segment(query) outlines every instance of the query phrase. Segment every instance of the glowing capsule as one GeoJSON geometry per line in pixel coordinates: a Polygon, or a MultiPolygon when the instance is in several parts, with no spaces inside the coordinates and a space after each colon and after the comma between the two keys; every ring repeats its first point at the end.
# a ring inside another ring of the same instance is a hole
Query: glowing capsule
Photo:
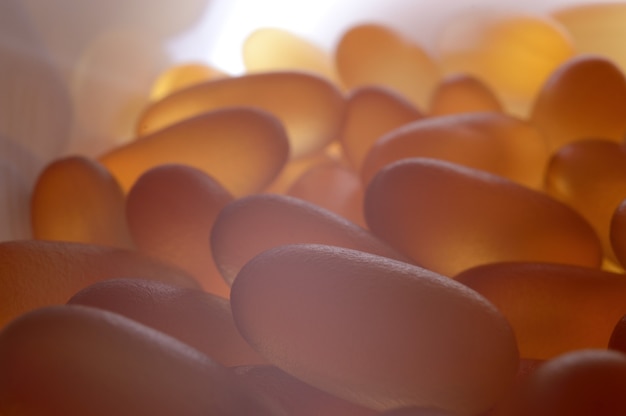
{"type": "Polygon", "coordinates": [[[430,102],[429,113],[432,116],[472,112],[498,112],[503,111],[502,105],[497,97],[491,89],[483,82],[476,78],[466,74],[456,74],[444,78],[434,91],[430,102]]]}
{"type": "Polygon", "coordinates": [[[334,162],[334,159],[326,152],[326,148],[312,154],[293,160],[288,160],[278,175],[264,191],[268,193],[273,193],[284,194],[294,182],[306,172],[316,166],[328,163],[334,162]]]}
{"type": "Polygon", "coordinates": [[[228,298],[229,288],[216,267],[211,255],[209,238],[214,220],[221,209],[234,198],[218,183],[209,176],[200,171],[190,167],[181,165],[165,165],[150,170],[140,177],[129,193],[126,204],[128,224],[134,240],[141,251],[161,260],[175,265],[196,278],[206,291],[228,298]]]}
{"type": "Polygon", "coordinates": [[[447,278],[409,264],[359,251],[320,245],[289,245],[268,250],[247,263],[239,273],[232,286],[231,303],[235,321],[245,339],[271,363],[313,386],[350,401],[379,410],[411,405],[437,407],[462,415],[473,415],[490,407],[512,380],[517,368],[518,357],[514,335],[505,319],[491,304],[475,292],[447,278]]]}
{"type": "Polygon", "coordinates": [[[366,191],[365,200],[365,217],[371,231],[400,251],[406,253],[419,265],[435,272],[450,276],[476,265],[501,261],[528,261],[561,263],[597,267],[601,263],[602,252],[598,238],[591,227],[582,217],[569,207],[547,196],[495,175],[439,160],[416,158],[397,162],[383,169],[371,182],[366,191]]]}
{"type": "Polygon", "coordinates": [[[151,99],[156,100],[161,99],[175,92],[206,81],[227,77],[228,75],[221,71],[206,64],[193,62],[174,66],[163,72],[153,84],[151,92],[151,99]]]}
{"type": "Polygon", "coordinates": [[[402,94],[419,108],[426,108],[431,94],[440,77],[440,71],[437,65],[429,55],[418,45],[413,43],[393,30],[380,25],[372,24],[363,24],[354,27],[347,31],[339,41],[335,54],[337,68],[343,84],[350,89],[363,86],[376,85],[388,87],[402,94]]]}
{"type": "Polygon", "coordinates": [[[31,198],[31,212],[33,235],[36,239],[79,242],[132,248],[133,244],[128,229],[125,212],[125,196],[120,186],[112,176],[101,164],[84,157],[74,156],[58,160],[47,166],[38,179],[31,198]]]}
{"type": "Polygon", "coordinates": [[[521,356],[536,359],[548,359],[569,351],[586,348],[606,348],[608,342],[615,325],[626,312],[626,280],[623,275],[590,268],[568,265],[532,263],[501,263],[480,266],[460,273],[455,279],[483,295],[499,309],[510,323],[516,334],[521,356]]]}
{"type": "Polygon", "coordinates": [[[160,282],[137,279],[114,279],[97,283],[80,291],[69,300],[68,304],[85,305],[117,313],[167,334],[195,348],[217,362],[226,366],[259,364],[265,361],[244,341],[235,326],[228,300],[196,289],[178,287],[160,282]]]}
{"type": "Polygon", "coordinates": [[[242,267],[252,258],[263,251],[281,245],[303,243],[315,243],[333,245],[363,251],[400,260],[407,260],[404,256],[366,230],[340,216],[320,207],[299,199],[281,195],[264,194],[245,197],[231,203],[222,210],[215,221],[211,234],[211,247],[216,264],[226,280],[231,282],[242,267]]]}
{"type": "Polygon", "coordinates": [[[125,190],[129,190],[137,179],[146,171],[159,165],[175,163],[184,164],[197,168],[213,177],[235,196],[257,192],[273,180],[286,162],[289,152],[289,145],[283,128],[276,118],[265,112],[249,108],[229,108],[200,115],[141,138],[122,147],[113,150],[101,157],[100,161],[110,170],[125,190]]]}
{"type": "Polygon", "coordinates": [[[296,72],[273,72],[254,74],[206,82],[173,94],[149,106],[138,121],[138,134],[143,135],[151,133],[185,119],[219,108],[234,106],[248,106],[260,108],[273,114],[283,123],[288,135],[292,158],[301,157],[321,149],[336,137],[344,105],[344,100],[339,90],[328,81],[315,75],[296,72]]]}

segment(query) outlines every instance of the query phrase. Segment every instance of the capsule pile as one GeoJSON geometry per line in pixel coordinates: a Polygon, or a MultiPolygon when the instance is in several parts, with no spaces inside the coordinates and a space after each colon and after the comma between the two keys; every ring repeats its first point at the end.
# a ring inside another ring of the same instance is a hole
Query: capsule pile
{"type": "MultiPolygon", "coordinates": [[[[49,138],[65,135],[72,110],[78,134],[93,134],[95,141],[83,146],[76,138],[45,143],[41,127],[20,130],[0,116],[0,191],[9,196],[0,248],[0,416],[79,416],[245,416],[609,416],[626,414],[626,81],[626,50],[610,33],[626,34],[626,4],[569,7],[546,16],[483,13],[465,16],[445,29],[431,52],[387,26],[365,23],[345,31],[331,54],[290,32],[267,27],[251,34],[242,50],[248,73],[235,77],[201,63],[183,63],[150,78],[154,88],[120,91],[93,84],[89,69],[107,61],[105,68],[132,68],[132,78],[142,78],[163,58],[146,37],[120,30],[99,35],[83,53],[74,96],[60,93],[63,74],[46,75],[41,100],[59,102],[45,118],[34,107],[31,123],[55,117],[49,138]],[[10,225],[27,206],[30,220],[10,225]],[[133,139],[124,136],[132,119],[133,139]]],[[[14,66],[36,65],[25,59],[14,66]]]]}

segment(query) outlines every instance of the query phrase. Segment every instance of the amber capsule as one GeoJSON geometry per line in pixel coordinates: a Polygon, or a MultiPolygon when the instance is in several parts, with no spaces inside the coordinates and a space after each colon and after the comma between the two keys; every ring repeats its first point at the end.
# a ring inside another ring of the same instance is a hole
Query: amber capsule
{"type": "Polygon", "coordinates": [[[431,159],[416,158],[397,162],[383,169],[372,181],[365,193],[365,217],[371,231],[399,250],[409,255],[417,264],[439,273],[450,276],[475,265],[500,261],[529,261],[562,263],[598,267],[601,261],[602,253],[598,238],[589,224],[574,210],[542,193],[524,187],[501,177],[447,162],[431,159]]]}
{"type": "Polygon", "coordinates": [[[351,164],[356,170],[360,169],[367,153],[377,139],[389,131],[421,118],[422,114],[415,106],[391,89],[377,86],[356,88],[348,97],[342,127],[338,137],[343,150],[351,164]]]}
{"type": "Polygon", "coordinates": [[[163,72],[153,84],[150,97],[153,100],[158,100],[175,92],[206,81],[227,77],[228,75],[218,69],[203,63],[195,62],[180,64],[172,67],[163,72]]]}
{"type": "Polygon", "coordinates": [[[449,279],[413,265],[359,251],[330,246],[305,244],[278,247],[264,252],[245,265],[232,285],[231,302],[235,321],[245,339],[272,364],[322,390],[362,405],[379,410],[411,405],[437,407],[464,415],[472,415],[491,406],[514,377],[518,360],[515,338],[505,319],[492,305],[475,292],[449,279]]]}
{"type": "Polygon", "coordinates": [[[39,307],[66,302],[74,293],[96,282],[113,278],[141,278],[166,282],[186,287],[199,287],[197,282],[182,271],[158,262],[143,255],[138,252],[110,247],[75,243],[28,240],[7,242],[0,244],[0,291],[4,300],[0,303],[0,327],[4,326],[8,321],[25,312],[39,307]]]}
{"type": "Polygon", "coordinates": [[[536,99],[532,111],[530,121],[544,133],[552,149],[556,150],[564,145],[578,140],[597,137],[618,141],[622,141],[626,130],[626,78],[616,65],[604,58],[584,55],[567,61],[554,71],[541,90],[536,99]]]}
{"type": "Polygon", "coordinates": [[[234,199],[225,189],[211,177],[196,169],[182,165],[164,165],[150,170],[140,177],[129,193],[126,206],[127,218],[130,231],[134,240],[141,251],[161,260],[175,265],[190,274],[198,280],[206,291],[228,298],[229,288],[216,267],[211,255],[209,237],[215,219],[221,209],[234,199]]]}
{"type": "Polygon", "coordinates": [[[434,116],[472,112],[496,112],[503,111],[502,105],[497,97],[491,89],[483,82],[477,78],[466,74],[455,74],[446,77],[441,81],[433,93],[430,102],[429,111],[429,115],[434,116]]]}
{"type": "Polygon", "coordinates": [[[473,113],[469,114],[457,114],[420,120],[391,131],[376,142],[368,154],[361,171],[364,182],[368,183],[381,168],[395,161],[412,157],[425,157],[439,159],[490,172],[505,177],[532,188],[540,189],[543,185],[545,165],[549,157],[548,149],[544,137],[530,124],[517,118],[501,113],[473,113]]]}
{"type": "Polygon", "coordinates": [[[94,307],[114,312],[165,333],[199,350],[220,364],[227,366],[258,364],[265,362],[243,339],[236,328],[232,316],[229,300],[196,289],[179,287],[161,282],[138,279],[113,279],[94,284],[80,291],[69,300],[67,304],[76,304],[94,307]]]}
{"type": "Polygon", "coordinates": [[[338,215],[311,203],[299,199],[281,195],[266,194],[245,197],[231,203],[222,210],[215,221],[211,234],[211,247],[215,261],[221,273],[228,282],[232,282],[239,271],[248,261],[261,252],[280,245],[302,243],[315,243],[333,245],[362,251],[405,261],[406,257],[398,252],[366,230],[338,215]]]}
{"type": "Polygon", "coordinates": [[[280,171],[287,159],[289,151],[289,145],[284,129],[276,118],[265,112],[249,108],[230,108],[207,113],[188,119],[109,152],[99,159],[110,170],[125,190],[129,190],[137,179],[146,171],[159,165],[175,163],[184,164],[197,168],[213,177],[235,196],[239,196],[259,191],[271,181],[280,171]]]}
{"type": "Polygon", "coordinates": [[[81,156],[75,156],[57,160],[47,166],[40,176],[34,188],[31,200],[31,212],[33,235],[36,239],[79,242],[131,248],[133,244],[127,227],[125,209],[125,196],[120,186],[110,173],[99,163],[81,156]]]}
{"type": "Polygon", "coordinates": [[[288,134],[292,158],[301,157],[321,149],[336,137],[340,122],[344,105],[344,100],[340,91],[327,80],[311,74],[296,72],[273,72],[248,75],[206,82],[173,94],[149,106],[138,121],[138,134],[143,135],[151,133],[190,117],[220,108],[234,106],[248,106],[260,108],[273,114],[282,122],[288,134]]]}
{"type": "Polygon", "coordinates": [[[502,312],[511,324],[516,334],[521,356],[538,359],[547,359],[572,350],[584,348],[605,348],[615,325],[626,312],[626,280],[624,275],[584,267],[554,264],[528,263],[500,263],[480,266],[460,273],[455,279],[482,294],[502,312]]]}
{"type": "Polygon", "coordinates": [[[62,305],[39,309],[27,314],[12,322],[0,335],[0,413],[6,414],[65,416],[130,416],[213,415],[246,416],[251,415],[276,416],[285,415],[276,405],[246,386],[230,371],[200,352],[165,334],[114,313],[80,305],[62,305]]]}
{"type": "Polygon", "coordinates": [[[335,56],[338,71],[343,84],[350,89],[362,86],[377,85],[388,87],[402,94],[419,108],[426,108],[431,93],[440,77],[440,71],[438,66],[428,54],[418,45],[411,42],[392,29],[376,24],[362,24],[354,27],[347,31],[340,39],[336,49],[335,56]]]}

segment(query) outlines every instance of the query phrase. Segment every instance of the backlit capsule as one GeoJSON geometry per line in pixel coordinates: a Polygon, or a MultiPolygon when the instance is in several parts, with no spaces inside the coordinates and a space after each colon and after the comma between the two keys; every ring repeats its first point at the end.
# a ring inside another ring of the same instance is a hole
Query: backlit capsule
{"type": "Polygon", "coordinates": [[[472,112],[496,112],[503,111],[502,105],[497,97],[494,93],[485,83],[474,77],[466,74],[455,74],[446,77],[441,81],[433,93],[430,102],[428,114],[438,116],[442,115],[472,112]]]}
{"type": "Polygon", "coordinates": [[[174,66],[168,69],[160,75],[154,83],[151,90],[150,99],[155,100],[161,99],[166,96],[183,89],[206,81],[227,77],[227,74],[211,66],[197,62],[191,62],[174,66]]]}
{"type": "Polygon", "coordinates": [[[589,224],[571,208],[540,193],[493,174],[434,159],[416,158],[397,162],[381,170],[366,189],[365,200],[365,218],[372,232],[412,258],[420,266],[445,275],[451,276],[465,269],[481,264],[502,261],[529,261],[562,263],[598,267],[603,254],[598,238],[589,224]]]}
{"type": "Polygon", "coordinates": [[[380,410],[412,405],[441,408],[460,415],[473,415],[490,407],[512,380],[517,367],[518,355],[514,336],[505,319],[492,305],[475,292],[445,277],[406,263],[354,250],[320,245],[289,245],[268,250],[247,263],[237,276],[232,286],[231,301],[235,321],[242,334],[261,355],[283,370],[324,391],[365,406],[380,410]]]}

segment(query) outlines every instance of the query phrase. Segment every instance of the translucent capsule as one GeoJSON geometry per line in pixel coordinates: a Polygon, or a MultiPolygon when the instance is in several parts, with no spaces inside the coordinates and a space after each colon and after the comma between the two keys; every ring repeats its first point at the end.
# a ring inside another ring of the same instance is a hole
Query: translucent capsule
{"type": "Polygon", "coordinates": [[[347,100],[343,124],[339,136],[340,143],[347,158],[356,170],[360,170],[367,153],[377,139],[386,133],[410,122],[420,119],[422,115],[418,109],[400,95],[387,88],[376,86],[356,88],[349,96],[347,100]]]}
{"type": "Polygon", "coordinates": [[[325,148],[312,154],[293,160],[294,159],[288,160],[279,174],[272,182],[270,185],[265,188],[265,192],[282,194],[286,193],[293,183],[307,171],[316,166],[328,163],[331,163],[335,161],[331,155],[329,155],[325,148]]]}
{"type": "Polygon", "coordinates": [[[0,244],[0,291],[4,300],[0,305],[0,327],[4,326],[7,322],[23,313],[43,306],[64,303],[75,293],[90,285],[103,280],[122,277],[147,279],[161,281],[186,287],[199,287],[197,282],[182,271],[158,262],[135,251],[103,246],[63,242],[53,242],[34,240],[4,242],[0,244]]]}
{"type": "Polygon", "coordinates": [[[432,116],[438,116],[452,114],[474,112],[498,112],[503,111],[503,107],[500,101],[491,89],[483,82],[479,79],[466,74],[455,74],[446,77],[441,81],[433,93],[429,107],[429,114],[432,116]]]}
{"type": "Polygon", "coordinates": [[[117,415],[121,416],[220,415],[245,416],[249,415],[281,416],[285,413],[266,398],[246,386],[230,371],[196,350],[165,334],[114,313],[78,305],[60,305],[41,309],[27,314],[17,319],[0,334],[0,412],[4,414],[81,416],[85,415],[104,416],[117,415]]]}
{"type": "Polygon", "coordinates": [[[332,57],[313,43],[285,30],[276,28],[260,28],[249,35],[243,46],[243,58],[245,66],[248,72],[259,72],[283,70],[298,70],[315,73],[334,82],[339,81],[332,57]]]}
{"type": "Polygon", "coordinates": [[[209,176],[198,170],[184,165],[164,165],[150,170],[140,177],[128,194],[126,209],[129,228],[139,250],[161,260],[175,265],[195,277],[206,291],[227,298],[230,289],[218,271],[212,258],[209,239],[213,224],[220,210],[234,199],[222,186],[209,176]]]}
{"type": "Polygon", "coordinates": [[[351,89],[362,86],[377,85],[388,87],[402,94],[419,108],[426,108],[431,93],[440,77],[440,69],[430,56],[419,46],[409,41],[393,30],[376,24],[363,24],[354,27],[347,31],[340,39],[335,52],[336,65],[342,82],[346,87],[351,89]]]}
{"type": "Polygon", "coordinates": [[[228,75],[221,71],[208,65],[201,63],[192,62],[192,63],[181,64],[174,66],[163,72],[153,84],[150,97],[153,100],[158,100],[163,98],[168,95],[191,86],[207,81],[227,77],[228,75]]]}
{"type": "Polygon", "coordinates": [[[364,182],[368,183],[381,168],[395,161],[412,157],[425,157],[439,159],[490,172],[507,178],[532,188],[541,189],[543,185],[545,165],[549,157],[548,148],[542,135],[529,123],[502,113],[470,113],[428,118],[406,125],[390,132],[379,139],[374,145],[368,154],[361,171],[364,182]]]}
{"type": "Polygon", "coordinates": [[[609,236],[613,253],[623,268],[626,267],[626,202],[622,201],[616,209],[611,218],[609,236]]]}
{"type": "Polygon", "coordinates": [[[304,244],[278,247],[264,252],[245,265],[232,285],[231,302],[235,322],[246,340],[272,364],[322,390],[362,405],[380,410],[412,405],[441,408],[462,415],[473,415],[490,407],[512,380],[517,367],[518,355],[514,336],[505,319],[491,304],[475,292],[447,278],[409,264],[359,251],[329,246],[304,244]]]}
{"type": "Polygon", "coordinates": [[[614,212],[620,203],[626,196],[626,148],[621,144],[604,140],[585,140],[572,143],[561,148],[551,159],[546,171],[545,189],[554,197],[571,206],[584,216],[587,221],[592,225],[602,242],[605,255],[611,259],[615,259],[611,245],[610,236],[610,223],[614,212]]]}
{"type": "Polygon", "coordinates": [[[47,166],[38,179],[31,198],[31,214],[33,235],[36,239],[80,242],[130,248],[134,246],[131,239],[126,221],[125,206],[125,196],[120,186],[109,172],[99,163],[81,156],[71,156],[54,162],[47,166]]]}
{"type": "Polygon", "coordinates": [[[457,20],[451,21],[442,33],[438,43],[438,51],[441,57],[442,65],[447,73],[465,73],[477,77],[491,88],[503,102],[508,112],[525,118],[536,95],[551,73],[564,61],[572,56],[574,51],[571,41],[565,31],[551,20],[543,17],[520,14],[486,13],[465,13],[457,20]]]}
{"type": "Polygon", "coordinates": [[[541,193],[522,186],[501,177],[447,162],[431,159],[416,158],[397,162],[382,170],[371,182],[365,193],[365,218],[372,232],[412,258],[420,266],[448,276],[477,265],[501,261],[528,261],[561,263],[597,267],[601,264],[602,252],[598,238],[589,224],[571,208],[541,193]]]}
{"type": "Polygon", "coordinates": [[[195,348],[220,364],[227,366],[257,364],[265,362],[242,338],[235,326],[228,300],[196,289],[178,287],[160,282],[137,279],[114,279],[97,283],[78,292],[69,300],[68,304],[84,305],[110,311],[119,314],[169,335],[195,348]]]}
{"type": "Polygon", "coordinates": [[[626,132],[626,79],[617,66],[604,58],[592,56],[580,56],[567,61],[554,71],[538,95],[533,106],[530,121],[544,133],[552,149],[555,150],[566,144],[583,139],[599,137],[621,142],[626,132]]]}
{"type": "Polygon", "coordinates": [[[245,197],[231,203],[222,210],[215,221],[211,234],[211,247],[215,261],[221,273],[228,282],[232,282],[239,271],[248,261],[258,254],[273,247],[289,244],[306,243],[315,243],[333,245],[363,251],[404,261],[406,257],[398,252],[366,230],[340,216],[318,206],[299,199],[281,195],[265,194],[245,197]]]}
{"type": "Polygon", "coordinates": [[[125,190],[129,190],[137,179],[146,171],[161,164],[179,163],[188,165],[199,169],[213,177],[235,196],[239,196],[259,191],[274,179],[286,162],[289,152],[289,145],[284,129],[276,118],[265,112],[249,108],[229,108],[204,114],[188,119],[109,152],[101,157],[100,161],[110,170],[125,190]]]}
{"type": "Polygon", "coordinates": [[[344,100],[339,90],[328,81],[315,75],[296,72],[270,72],[217,80],[206,82],[171,95],[149,106],[138,121],[138,131],[140,135],[151,133],[180,121],[208,111],[231,106],[250,106],[260,108],[274,114],[283,124],[288,134],[292,158],[301,157],[321,149],[336,137],[340,122],[344,105],[344,100]]]}
{"type": "Polygon", "coordinates": [[[605,348],[615,325],[626,312],[626,280],[623,275],[579,266],[533,263],[501,263],[480,266],[460,273],[455,279],[482,294],[500,310],[511,324],[516,334],[521,356],[536,359],[548,359],[569,351],[585,348],[605,348]]]}

